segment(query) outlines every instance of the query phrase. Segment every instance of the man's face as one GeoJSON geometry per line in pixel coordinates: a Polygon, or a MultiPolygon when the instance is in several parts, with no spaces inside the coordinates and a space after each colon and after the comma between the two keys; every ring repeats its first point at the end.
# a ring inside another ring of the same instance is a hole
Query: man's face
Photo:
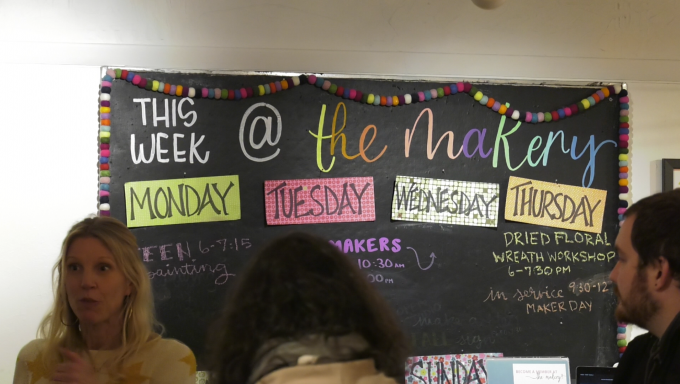
{"type": "Polygon", "coordinates": [[[634,215],[625,220],[617,237],[615,245],[619,258],[609,277],[615,283],[614,291],[618,299],[618,305],[614,314],[618,321],[632,323],[645,328],[649,321],[659,311],[659,305],[652,297],[648,288],[646,271],[648,266],[639,271],[639,256],[632,244],[631,234],[635,217],[634,215]]]}

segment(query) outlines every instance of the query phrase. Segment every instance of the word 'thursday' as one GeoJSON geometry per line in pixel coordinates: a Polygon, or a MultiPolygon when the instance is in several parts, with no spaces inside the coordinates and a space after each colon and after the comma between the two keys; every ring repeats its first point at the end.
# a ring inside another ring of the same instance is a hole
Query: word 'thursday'
{"type": "Polygon", "coordinates": [[[598,233],[601,231],[604,213],[604,204],[607,192],[602,190],[578,187],[522,178],[511,176],[509,179],[505,218],[509,220],[554,227],[598,233]]]}

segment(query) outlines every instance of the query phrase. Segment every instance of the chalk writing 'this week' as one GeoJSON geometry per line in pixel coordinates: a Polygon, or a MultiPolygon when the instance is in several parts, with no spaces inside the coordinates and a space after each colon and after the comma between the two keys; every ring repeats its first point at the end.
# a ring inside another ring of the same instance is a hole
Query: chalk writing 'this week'
{"type": "MultiPolygon", "coordinates": [[[[179,163],[186,162],[187,151],[180,149],[186,145],[180,143],[184,141],[185,133],[173,133],[171,141],[169,135],[163,132],[151,133],[149,144],[148,158],[145,153],[144,143],[137,144],[135,133],[130,135],[130,154],[134,164],[149,164],[155,160],[160,163],[168,163],[172,161],[179,163]],[[171,148],[173,156],[167,157],[171,148]]],[[[169,109],[168,99],[164,99],[164,112],[162,116],[158,111],[156,98],[134,98],[132,102],[141,104],[141,118],[142,126],[147,126],[147,116],[146,103],[152,102],[152,118],[153,126],[157,127],[160,122],[164,122],[165,128],[176,127],[178,114],[185,127],[192,127],[197,121],[197,111],[183,112],[183,105],[186,101],[193,106],[194,102],[191,98],[185,97],[180,100],[178,106],[176,98],[172,100],[172,110],[169,109]]],[[[195,159],[200,163],[205,164],[208,160],[211,151],[204,151],[203,156],[200,155],[198,149],[206,136],[202,135],[196,141],[196,134],[192,132],[190,136],[189,155],[189,163],[193,164],[195,159]]]]}

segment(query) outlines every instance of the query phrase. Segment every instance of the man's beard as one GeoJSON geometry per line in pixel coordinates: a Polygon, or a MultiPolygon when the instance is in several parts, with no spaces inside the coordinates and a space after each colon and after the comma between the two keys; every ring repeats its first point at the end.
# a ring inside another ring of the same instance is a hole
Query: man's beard
{"type": "Polygon", "coordinates": [[[614,291],[618,299],[618,304],[615,311],[615,316],[618,321],[635,324],[645,329],[649,321],[658,311],[659,307],[658,303],[653,300],[647,289],[647,283],[646,276],[642,272],[638,271],[631,287],[629,295],[625,300],[621,297],[617,285],[614,286],[614,291]]]}

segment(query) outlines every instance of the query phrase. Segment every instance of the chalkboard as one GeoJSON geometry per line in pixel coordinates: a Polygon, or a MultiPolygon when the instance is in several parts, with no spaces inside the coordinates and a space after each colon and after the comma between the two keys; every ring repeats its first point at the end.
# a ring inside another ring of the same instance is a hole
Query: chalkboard
{"type": "Polygon", "coordinates": [[[206,332],[248,259],[270,239],[295,230],[316,233],[345,248],[347,256],[367,273],[367,277],[392,305],[413,345],[413,355],[436,355],[469,352],[501,352],[508,356],[569,356],[572,366],[612,364],[617,357],[613,291],[607,275],[615,263],[613,246],[618,227],[618,100],[614,94],[572,116],[535,124],[525,122],[525,113],[516,121],[479,102],[492,98],[519,111],[554,111],[587,98],[602,87],[579,87],[481,83],[472,85],[488,99],[478,101],[468,91],[456,92],[457,82],[398,81],[357,78],[312,79],[320,86],[326,80],[343,87],[336,95],[302,77],[299,86],[289,77],[262,74],[230,75],[141,72],[103,83],[103,92],[110,92],[110,150],[107,167],[110,173],[110,215],[127,222],[125,182],[225,176],[238,176],[240,219],[236,220],[133,228],[152,281],[158,315],[169,336],[185,342],[197,355],[199,368],[206,366],[206,332]],[[267,225],[264,183],[275,180],[343,178],[372,177],[375,203],[375,221],[290,225],[267,225]],[[489,227],[393,220],[391,213],[396,176],[416,177],[499,184],[497,227],[489,227]],[[505,201],[510,176],[603,190],[607,192],[601,233],[589,233],[504,220],[505,201]],[[330,136],[336,110],[336,131],[344,125],[347,158],[342,154],[343,139],[339,137],[332,157],[330,139],[317,140],[322,115],[322,136],[330,136]],[[410,105],[405,97],[390,99],[392,106],[370,105],[355,92],[377,95],[411,95],[410,105]],[[195,97],[172,96],[154,89],[173,83],[171,92],[195,97]],[[153,139],[165,152],[149,157],[153,139]],[[449,130],[453,135],[453,160],[447,153],[449,130]],[[431,146],[428,150],[428,119],[432,120],[431,146]],[[361,137],[365,130],[364,155],[360,156],[361,137]],[[134,82],[135,74],[146,80],[134,82]],[[524,160],[531,146],[534,153],[524,160]],[[265,138],[267,121],[271,129],[265,138]]]}

